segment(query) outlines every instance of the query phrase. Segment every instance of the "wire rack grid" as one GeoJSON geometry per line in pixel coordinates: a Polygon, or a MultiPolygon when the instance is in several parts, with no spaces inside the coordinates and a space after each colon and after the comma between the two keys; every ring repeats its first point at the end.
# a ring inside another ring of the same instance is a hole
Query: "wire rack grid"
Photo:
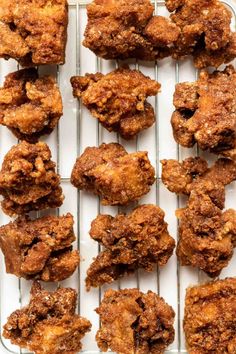
{"type": "MultiPolygon", "coordinates": [[[[99,353],[95,340],[95,334],[100,325],[98,317],[94,311],[99,304],[106,289],[110,287],[116,289],[138,287],[143,291],[152,290],[163,296],[168,303],[172,305],[176,313],[175,329],[176,333],[175,340],[166,353],[186,353],[182,328],[185,290],[187,286],[207,280],[206,276],[201,272],[192,269],[179,266],[175,255],[173,255],[166,266],[151,273],[138,270],[135,274],[100,289],[94,289],[86,293],[84,282],[86,271],[93,258],[100,252],[100,246],[89,238],[88,233],[91,221],[95,218],[98,213],[108,213],[114,215],[120,210],[113,207],[104,207],[100,205],[99,199],[84,192],[77,192],[70,182],[70,174],[76,157],[82,153],[86,146],[97,146],[104,142],[118,142],[124,145],[127,151],[147,150],[151,161],[156,169],[157,180],[150,193],[141,200],[139,204],[150,203],[158,204],[164,209],[169,227],[170,234],[177,240],[178,236],[178,225],[175,215],[175,210],[185,204],[186,200],[182,197],[178,198],[166,190],[161,181],[160,159],[165,158],[176,158],[181,161],[185,157],[202,153],[195,149],[184,149],[178,146],[174,141],[170,124],[170,118],[173,110],[172,101],[175,84],[184,81],[194,81],[198,75],[190,59],[179,63],[168,58],[156,63],[146,63],[133,60],[127,61],[131,68],[136,68],[162,84],[161,93],[156,97],[149,100],[154,106],[157,118],[157,124],[141,134],[135,141],[127,142],[122,139],[116,134],[106,132],[79,102],[72,97],[72,91],[69,81],[71,76],[99,71],[106,73],[116,68],[120,62],[112,61],[106,61],[98,58],[81,44],[87,20],[86,13],[86,6],[89,0],[69,0],[69,21],[66,65],[59,67],[47,67],[39,68],[40,72],[53,74],[57,79],[63,96],[64,114],[57,129],[50,136],[45,138],[52,151],[53,158],[57,163],[57,168],[61,176],[62,185],[65,196],[65,201],[62,207],[56,211],[50,212],[61,214],[71,212],[75,218],[75,229],[78,236],[76,245],[80,252],[83,259],[77,272],[69,279],[60,284],[78,289],[78,313],[88,318],[93,324],[92,331],[84,338],[83,353],[92,354],[99,353]]],[[[5,323],[8,315],[16,309],[28,303],[31,283],[5,274],[3,258],[1,255],[0,290],[0,327],[5,323]]],[[[0,127],[0,162],[5,154],[17,141],[6,128],[0,127]]],[[[13,60],[6,62],[2,60],[0,64],[0,82],[2,83],[6,74],[19,68],[13,60]]],[[[13,346],[0,335],[0,352],[4,354],[9,353],[29,353],[13,346]]],[[[154,0],[155,13],[168,16],[164,1],[154,0]]],[[[233,16],[232,25],[235,29],[236,15],[236,5],[235,0],[227,0],[223,2],[231,9],[233,16]]],[[[234,257],[229,267],[223,271],[221,277],[233,276],[236,263],[236,257],[234,257]]],[[[227,199],[227,206],[233,207],[233,194],[236,186],[232,185],[227,189],[231,197],[227,199]]],[[[10,220],[1,211],[0,218],[1,225],[6,223],[10,220]]],[[[44,284],[49,289],[54,289],[56,284],[44,284]]],[[[44,215],[43,211],[37,215],[44,215]]]]}

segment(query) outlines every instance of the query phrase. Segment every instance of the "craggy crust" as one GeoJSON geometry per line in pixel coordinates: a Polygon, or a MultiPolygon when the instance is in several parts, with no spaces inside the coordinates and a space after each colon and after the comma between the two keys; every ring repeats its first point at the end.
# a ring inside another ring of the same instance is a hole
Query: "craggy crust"
{"type": "Polygon", "coordinates": [[[57,124],[63,112],[62,100],[60,92],[55,80],[52,76],[39,77],[38,73],[36,69],[31,68],[18,71],[7,75],[3,86],[0,90],[0,124],[7,126],[15,135],[18,139],[27,141],[32,143],[36,142],[41,135],[50,134],[57,124]]]}
{"type": "Polygon", "coordinates": [[[0,246],[5,258],[6,269],[7,273],[14,274],[19,277],[23,277],[27,279],[36,279],[44,281],[61,281],[71,276],[76,269],[80,260],[78,251],[72,251],[72,244],[75,239],[73,228],[73,219],[72,215],[68,213],[67,215],[59,217],[53,216],[48,216],[37,219],[33,221],[26,217],[20,217],[15,221],[4,226],[0,227],[0,246]]]}
{"type": "Polygon", "coordinates": [[[160,266],[165,265],[172,254],[175,246],[175,241],[169,234],[167,228],[167,224],[164,220],[164,212],[159,207],[152,205],[143,205],[138,207],[131,213],[127,215],[119,214],[115,217],[108,215],[99,215],[91,224],[90,236],[95,240],[101,243],[105,248],[97,257],[90,266],[87,272],[86,285],[88,290],[92,287],[102,286],[105,283],[109,283],[125,275],[133,272],[138,268],[142,268],[148,271],[152,271],[156,265],[160,266]]]}
{"type": "Polygon", "coordinates": [[[68,11],[67,0],[34,0],[30,1],[26,0],[0,0],[0,35],[1,39],[0,48],[0,57],[7,59],[12,58],[17,59],[22,66],[29,66],[47,64],[63,64],[65,61],[65,49],[67,37],[68,11]]]}
{"type": "MultiPolygon", "coordinates": [[[[182,266],[191,266],[199,268],[205,272],[209,277],[215,277],[219,275],[223,268],[227,266],[233,254],[234,242],[236,235],[236,211],[231,209],[224,212],[215,204],[207,192],[208,191],[197,188],[192,191],[186,209],[177,210],[176,214],[179,220],[179,240],[177,248],[177,255],[182,266]]],[[[209,193],[216,190],[219,187],[209,182],[206,188],[210,188],[209,193]]]]}
{"type": "Polygon", "coordinates": [[[87,6],[88,23],[85,32],[85,38],[83,45],[89,48],[98,56],[108,59],[118,59],[135,58],[147,60],[151,60],[160,59],[170,55],[170,48],[173,42],[177,40],[180,32],[178,28],[175,24],[170,22],[167,18],[159,16],[153,16],[154,7],[149,0],[95,0],[87,6]]]}
{"type": "Polygon", "coordinates": [[[90,147],[86,148],[83,154],[77,159],[72,172],[71,179],[71,183],[80,190],[87,190],[101,197],[103,205],[126,205],[132,202],[136,201],[149,192],[151,186],[155,181],[155,172],[148,158],[147,152],[137,152],[129,154],[126,151],[120,144],[115,143],[105,144],[105,143],[97,147],[90,147]]]}
{"type": "Polygon", "coordinates": [[[236,33],[231,31],[230,27],[231,17],[232,17],[231,13],[224,4],[217,0],[166,0],[166,5],[170,12],[174,12],[170,16],[171,21],[175,24],[180,31],[178,39],[174,42],[174,46],[172,50],[173,57],[176,59],[182,58],[188,55],[193,55],[194,63],[197,68],[201,68],[209,66],[218,67],[224,63],[228,63],[236,57],[236,33]]]}
{"type": "Polygon", "coordinates": [[[175,314],[171,306],[165,303],[164,299],[151,291],[145,294],[136,289],[126,289],[117,291],[110,289],[105,294],[100,306],[96,311],[100,316],[101,324],[101,328],[97,333],[96,337],[97,343],[100,349],[105,352],[109,349],[120,354],[129,354],[133,353],[146,354],[163,354],[166,348],[173,342],[175,333],[173,326],[175,314]]]}
{"type": "Polygon", "coordinates": [[[178,59],[182,58],[188,55],[193,55],[195,66],[199,68],[210,66],[217,67],[224,63],[228,63],[236,57],[236,33],[231,31],[230,26],[232,14],[222,3],[217,0],[166,0],[166,7],[172,12],[170,19],[160,16],[153,16],[153,12],[154,8],[149,0],[133,0],[129,1],[125,0],[95,0],[87,6],[88,22],[85,32],[84,46],[89,48],[97,55],[106,59],[119,59],[134,58],[146,60],[152,60],[161,59],[172,54],[173,58],[178,59]]]}
{"type": "Polygon", "coordinates": [[[234,354],[236,351],[236,337],[235,333],[236,319],[235,313],[236,303],[236,278],[228,278],[226,279],[208,283],[208,284],[188,288],[186,294],[185,307],[184,328],[186,339],[187,349],[189,354],[220,354],[225,353],[234,354]]]}
{"type": "Polygon", "coordinates": [[[119,132],[122,137],[126,139],[131,139],[141,131],[150,127],[155,121],[155,116],[153,107],[145,100],[149,96],[155,96],[161,87],[159,83],[143,75],[140,71],[134,70],[130,70],[129,67],[122,67],[106,75],[98,73],[94,74],[87,74],[84,76],[76,76],[71,78],[71,85],[72,83],[74,97],[81,98],[83,103],[108,131],[112,131],[119,132]]]}
{"type": "Polygon", "coordinates": [[[171,160],[161,160],[162,168],[162,180],[166,187],[172,192],[179,194],[190,194],[192,187],[193,181],[197,179],[199,175],[200,176],[204,175],[208,170],[208,166],[207,162],[203,159],[199,157],[191,157],[186,159],[182,162],[175,160],[169,159],[171,160]]]}
{"type": "Polygon", "coordinates": [[[12,313],[4,327],[3,336],[11,341],[11,343],[34,352],[36,354],[75,354],[82,349],[81,340],[89,330],[90,332],[91,324],[87,319],[75,314],[76,302],[77,294],[75,290],[68,288],[59,288],[53,292],[49,292],[41,288],[40,284],[36,282],[32,285],[31,293],[31,297],[29,305],[12,313]]]}
{"type": "MultiPolygon", "coordinates": [[[[193,189],[207,181],[214,181],[218,186],[219,194],[222,188],[235,180],[236,180],[236,162],[226,158],[219,158],[210,168],[205,159],[198,157],[190,157],[180,162],[176,160],[162,160],[162,181],[169,190],[177,194],[182,194],[189,195],[193,189]]],[[[221,194],[215,195],[214,199],[216,204],[224,208],[224,198],[222,201],[221,194]]]]}
{"type": "Polygon", "coordinates": [[[236,115],[235,111],[236,103],[236,73],[233,66],[227,66],[223,72],[217,71],[210,75],[206,71],[202,71],[198,80],[192,84],[188,82],[177,84],[174,96],[174,104],[177,110],[173,113],[171,121],[174,135],[176,141],[184,147],[192,147],[196,142],[201,149],[210,151],[216,153],[224,153],[225,156],[231,156],[236,154],[236,115]]]}
{"type": "Polygon", "coordinates": [[[162,161],[163,167],[162,176],[162,180],[169,190],[178,194],[182,193],[190,196],[186,208],[177,210],[176,214],[179,219],[179,241],[177,247],[177,255],[182,265],[189,265],[200,268],[212,277],[218,276],[223,268],[227,266],[232,256],[235,245],[236,229],[236,211],[230,209],[226,211],[222,212],[225,200],[225,186],[236,179],[236,163],[228,159],[219,159],[212,167],[208,168],[206,161],[200,158],[189,158],[181,162],[173,160],[166,160],[162,161]]]}
{"type": "Polygon", "coordinates": [[[44,142],[39,142],[36,144],[30,144],[24,141],[17,145],[13,146],[4,158],[1,171],[0,172],[0,193],[4,198],[1,204],[3,211],[10,216],[23,214],[33,210],[38,210],[59,207],[62,203],[64,198],[60,184],[60,177],[55,170],[55,163],[51,159],[51,153],[49,147],[44,142]]]}

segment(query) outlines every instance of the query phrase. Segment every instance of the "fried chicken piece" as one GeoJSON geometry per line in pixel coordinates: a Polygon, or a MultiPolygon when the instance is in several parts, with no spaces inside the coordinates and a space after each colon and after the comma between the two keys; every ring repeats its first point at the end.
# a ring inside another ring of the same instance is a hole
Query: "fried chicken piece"
{"type": "Polygon", "coordinates": [[[236,55],[236,33],[232,32],[230,37],[229,42],[224,49],[216,51],[213,53],[207,51],[201,50],[196,51],[195,55],[194,60],[195,67],[200,68],[205,68],[209,66],[211,66],[217,68],[224,63],[226,64],[229,63],[235,59],[236,55]]]}
{"type": "Polygon", "coordinates": [[[23,214],[33,210],[38,210],[59,207],[62,203],[64,198],[60,184],[60,177],[55,170],[55,163],[51,159],[51,153],[49,148],[46,143],[40,142],[33,144],[23,141],[17,145],[13,146],[4,158],[1,171],[0,169],[0,193],[3,197],[1,204],[3,211],[10,216],[23,214]]]}
{"type": "Polygon", "coordinates": [[[85,32],[85,38],[83,45],[93,51],[96,55],[106,59],[117,59],[136,58],[146,60],[154,60],[163,58],[170,55],[170,48],[177,39],[180,33],[179,28],[167,18],[160,16],[153,16],[154,7],[149,0],[95,0],[87,6],[88,23],[85,32]]]}
{"type": "Polygon", "coordinates": [[[174,160],[163,160],[162,180],[169,190],[178,194],[183,194],[190,195],[186,209],[177,210],[176,214],[179,219],[179,240],[177,248],[177,254],[182,265],[190,265],[200,268],[212,277],[218,276],[223,268],[227,266],[232,256],[235,245],[236,227],[236,211],[230,210],[222,212],[225,202],[225,186],[236,179],[236,165],[235,161],[223,158],[218,160],[212,167],[208,168],[206,161],[198,157],[185,159],[182,163],[174,160]]]}
{"type": "Polygon", "coordinates": [[[177,84],[174,96],[174,104],[177,110],[173,113],[171,121],[175,140],[184,147],[192,147],[196,142],[200,148],[204,150],[209,150],[214,153],[224,153],[225,156],[230,156],[230,151],[236,149],[236,115],[235,111],[236,103],[236,73],[233,66],[228,66],[223,72],[217,71],[210,75],[206,71],[202,71],[198,80],[193,83],[185,83],[177,84]]]}
{"type": "Polygon", "coordinates": [[[162,266],[166,264],[173,252],[175,245],[175,241],[169,234],[167,228],[167,224],[164,220],[165,215],[161,208],[153,205],[143,205],[136,208],[129,215],[119,214],[115,217],[108,215],[99,215],[91,224],[90,236],[104,246],[105,250],[100,253],[90,266],[87,272],[86,285],[88,290],[92,287],[102,286],[105,283],[109,283],[134,271],[138,268],[142,268],[148,271],[152,271],[156,265],[162,266]]]}
{"type": "Polygon", "coordinates": [[[236,302],[236,278],[227,278],[225,279],[207,283],[209,284],[195,286],[187,289],[185,303],[184,329],[186,338],[187,349],[189,354],[220,354],[225,353],[234,354],[236,351],[236,337],[235,332],[236,320],[235,316],[236,302]]]}
{"type": "Polygon", "coordinates": [[[180,34],[174,44],[172,51],[173,58],[180,59],[188,55],[193,55],[194,63],[197,68],[203,68],[209,66],[219,67],[221,64],[231,62],[236,56],[236,33],[231,31],[230,26],[232,14],[231,13],[224,4],[217,0],[166,0],[166,5],[170,12],[174,12],[170,16],[171,21],[177,26],[180,31],[180,34]]]}
{"type": "Polygon", "coordinates": [[[149,192],[151,186],[155,181],[155,173],[154,169],[150,163],[147,152],[137,152],[129,154],[126,151],[120,144],[114,143],[106,144],[104,143],[98,147],[87,147],[84,152],[76,161],[71,176],[71,183],[80,190],[87,190],[101,197],[103,205],[126,205],[137,200],[149,192]]]}
{"type": "Polygon", "coordinates": [[[155,354],[153,353],[163,354],[166,348],[173,342],[175,333],[173,325],[175,314],[172,308],[161,297],[149,290],[146,295],[137,289],[126,289],[117,291],[110,289],[106,291],[100,306],[96,310],[100,317],[101,323],[101,327],[96,336],[97,343],[101,351],[105,352],[109,349],[120,354],[128,354],[132,353],[147,354],[155,354]]]}
{"type": "MultiPolygon", "coordinates": [[[[214,163],[212,167],[208,167],[207,161],[202,158],[198,157],[191,157],[186,159],[182,162],[175,160],[162,160],[162,180],[166,187],[172,192],[178,194],[182,194],[189,195],[196,185],[200,185],[206,183],[204,182],[213,180],[215,184],[218,183],[218,190],[221,194],[222,187],[224,193],[224,186],[225,186],[236,180],[236,162],[232,160],[225,158],[220,158],[214,163]]],[[[215,199],[215,203],[220,205],[224,206],[224,198],[219,197],[217,198],[218,193],[216,188],[215,198],[211,197],[215,199]]]]}
{"type": "Polygon", "coordinates": [[[74,97],[81,98],[83,103],[90,111],[94,117],[98,119],[101,124],[109,131],[119,132],[122,137],[129,140],[143,130],[148,128],[154,124],[155,120],[155,115],[153,107],[145,100],[149,96],[155,96],[161,87],[159,83],[143,75],[140,71],[134,70],[130,70],[129,67],[122,67],[106,75],[100,74],[87,74],[84,76],[76,76],[71,78],[71,85],[72,83],[74,97]]]}
{"type": "Polygon", "coordinates": [[[3,336],[11,341],[11,343],[17,345],[21,348],[26,348],[36,354],[75,354],[82,349],[81,340],[84,336],[91,328],[91,324],[87,319],[75,314],[76,302],[77,294],[75,290],[68,288],[59,288],[53,292],[49,292],[41,288],[39,282],[34,282],[31,291],[30,304],[12,313],[4,327],[3,336]]]}
{"type": "Polygon", "coordinates": [[[206,185],[210,189],[208,195],[206,190],[198,187],[192,191],[186,208],[181,210],[177,210],[176,214],[179,219],[179,240],[177,248],[177,255],[182,265],[197,267],[201,269],[211,277],[215,277],[219,275],[222,269],[227,266],[233,254],[233,250],[236,234],[235,223],[231,220],[236,218],[236,211],[232,210],[228,210],[224,212],[213,202],[209,194],[214,188],[217,194],[218,185],[211,181],[206,185]],[[209,187],[211,184],[211,190],[209,187]]]}
{"type": "Polygon", "coordinates": [[[45,216],[35,220],[31,220],[27,217],[20,217],[14,221],[4,226],[0,227],[0,246],[5,258],[6,269],[7,273],[14,274],[19,277],[30,279],[38,279],[44,281],[61,281],[71,276],[77,268],[80,259],[78,251],[72,251],[72,244],[75,240],[73,228],[73,216],[69,213],[64,216],[57,217],[55,216],[45,216]]]}
{"type": "Polygon", "coordinates": [[[0,57],[7,59],[12,58],[18,60],[22,66],[30,66],[46,64],[63,64],[65,61],[65,49],[67,37],[68,9],[67,0],[13,0],[9,1],[5,0],[0,0],[0,35],[1,39],[0,48],[0,57]]]}
{"type": "Polygon", "coordinates": [[[50,134],[57,124],[63,112],[62,101],[60,92],[55,80],[52,76],[39,77],[37,70],[33,68],[18,71],[7,75],[3,86],[0,90],[0,124],[7,126],[14,134],[18,139],[27,141],[32,143],[36,142],[41,135],[50,134]]]}
{"type": "Polygon", "coordinates": [[[197,177],[205,174],[208,170],[208,166],[207,161],[202,158],[198,157],[191,157],[186,159],[182,162],[175,160],[170,159],[170,160],[161,160],[162,168],[162,180],[166,187],[172,192],[179,194],[189,194],[191,190],[192,183],[197,177]]]}

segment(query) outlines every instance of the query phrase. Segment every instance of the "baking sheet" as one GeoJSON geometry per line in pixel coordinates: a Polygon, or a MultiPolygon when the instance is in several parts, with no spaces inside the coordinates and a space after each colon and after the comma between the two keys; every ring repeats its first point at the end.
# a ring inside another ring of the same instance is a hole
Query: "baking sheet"
{"type": "MultiPolygon", "coordinates": [[[[140,69],[143,73],[160,82],[162,86],[160,94],[155,98],[148,99],[155,108],[158,123],[142,133],[133,142],[128,142],[120,138],[114,133],[107,132],[72,95],[70,76],[97,72],[108,73],[120,64],[115,61],[107,61],[99,59],[90,51],[81,45],[83,35],[87,20],[86,13],[86,4],[90,1],[82,0],[70,0],[69,5],[69,20],[66,65],[58,67],[54,66],[40,67],[40,72],[53,74],[57,79],[63,96],[64,114],[57,129],[48,137],[42,140],[46,141],[50,147],[59,172],[62,178],[62,186],[65,197],[64,205],[59,210],[50,212],[62,214],[70,212],[75,216],[75,230],[78,236],[75,246],[79,248],[83,259],[79,269],[71,278],[61,283],[62,286],[69,286],[78,290],[78,312],[89,319],[93,325],[91,332],[83,339],[83,352],[88,354],[99,353],[95,340],[95,336],[99,326],[99,319],[94,309],[98,307],[104,292],[108,288],[129,288],[138,287],[143,291],[151,290],[159,293],[174,309],[176,313],[175,327],[176,333],[175,340],[169,348],[166,353],[186,353],[182,328],[184,306],[185,288],[191,285],[206,281],[207,277],[203,272],[187,267],[179,267],[176,256],[172,256],[166,266],[150,273],[139,270],[133,275],[124,278],[100,289],[92,289],[88,294],[85,289],[84,282],[86,271],[93,258],[99,253],[99,247],[96,241],[91,240],[88,234],[91,222],[100,212],[115,215],[118,211],[116,207],[105,207],[100,205],[98,198],[85,192],[78,192],[69,182],[71,171],[76,158],[88,146],[96,146],[104,142],[118,142],[124,145],[128,152],[139,150],[147,150],[151,161],[156,169],[157,181],[153,186],[150,193],[141,199],[139,204],[154,203],[164,209],[169,227],[170,234],[177,240],[177,222],[174,211],[179,207],[184,206],[186,202],[185,198],[178,198],[164,187],[160,179],[161,173],[159,160],[164,159],[179,159],[198,154],[211,160],[215,157],[204,154],[196,149],[185,149],[177,146],[173,138],[170,122],[170,118],[174,108],[172,104],[174,88],[177,82],[188,81],[194,81],[198,75],[190,59],[179,63],[169,58],[163,60],[157,63],[147,63],[133,60],[127,61],[131,68],[140,69]]],[[[0,259],[0,325],[2,326],[12,311],[28,303],[31,283],[6,274],[2,253],[0,259]]],[[[0,163],[8,150],[18,142],[7,128],[0,126],[0,163]]],[[[14,60],[4,61],[3,58],[0,62],[0,83],[3,83],[5,75],[20,68],[14,60]]],[[[13,345],[0,336],[0,353],[28,353],[13,345]]],[[[232,183],[227,189],[226,207],[235,208],[236,183],[232,183]]],[[[222,271],[220,278],[228,276],[235,276],[236,262],[236,252],[228,267],[222,271]]],[[[154,1],[156,14],[169,16],[163,1],[154,1]]],[[[224,1],[233,13],[232,27],[235,31],[236,5],[235,0],[224,1]]],[[[11,220],[0,211],[0,225],[7,223],[11,220]]],[[[47,289],[55,289],[56,284],[44,284],[47,289]]]]}

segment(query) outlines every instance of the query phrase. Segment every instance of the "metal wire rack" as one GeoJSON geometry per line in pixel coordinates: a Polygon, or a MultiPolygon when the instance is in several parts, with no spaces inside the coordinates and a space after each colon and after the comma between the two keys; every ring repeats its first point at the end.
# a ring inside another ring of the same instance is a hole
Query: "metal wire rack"
{"type": "MultiPolygon", "coordinates": [[[[100,206],[99,199],[82,192],[77,192],[74,187],[70,185],[70,174],[76,158],[87,146],[99,145],[103,142],[120,142],[128,151],[143,150],[148,150],[150,158],[156,169],[157,181],[148,195],[142,199],[139,203],[153,203],[159,205],[165,210],[169,228],[170,234],[177,239],[178,235],[178,226],[174,211],[185,203],[184,199],[176,197],[167,191],[161,182],[160,173],[160,158],[176,158],[180,160],[188,156],[198,154],[197,149],[183,149],[175,144],[170,125],[170,117],[173,109],[172,104],[172,98],[175,84],[182,81],[194,81],[198,74],[189,60],[179,63],[168,58],[162,61],[153,63],[145,63],[132,60],[128,61],[130,67],[139,69],[145,74],[158,81],[162,84],[162,92],[156,97],[149,100],[154,106],[158,121],[154,126],[143,133],[133,142],[126,142],[113,133],[109,133],[98,124],[97,120],[91,118],[87,110],[72,97],[72,91],[69,81],[71,76],[98,71],[106,73],[117,67],[119,62],[101,60],[88,50],[82,47],[81,41],[86,23],[86,5],[90,0],[69,0],[69,26],[66,64],[61,67],[54,67],[40,68],[40,71],[53,73],[57,78],[62,93],[64,105],[64,115],[56,131],[45,139],[52,151],[53,157],[57,162],[57,169],[60,174],[65,197],[65,204],[56,212],[62,214],[69,211],[75,216],[75,228],[77,232],[77,246],[84,260],[79,269],[69,280],[62,282],[62,286],[70,286],[78,290],[78,313],[90,319],[93,324],[93,329],[86,337],[84,341],[84,353],[91,354],[99,353],[95,341],[95,334],[100,325],[98,317],[93,310],[99,305],[105,289],[109,287],[116,289],[137,287],[144,291],[150,289],[159,293],[175,309],[176,315],[175,329],[177,334],[175,340],[166,353],[186,353],[182,328],[185,290],[187,286],[206,280],[206,276],[201,272],[180,267],[174,255],[165,267],[149,274],[139,270],[134,275],[97,290],[93,290],[87,294],[84,285],[85,272],[92,259],[100,251],[100,247],[88,237],[89,223],[101,212],[116,214],[117,208],[104,207],[100,206]]],[[[14,310],[27,303],[29,296],[30,283],[5,274],[3,260],[1,255],[0,290],[0,327],[4,324],[8,315],[14,310]]],[[[14,137],[5,128],[0,127],[0,160],[16,141],[14,137]]],[[[0,335],[0,352],[4,354],[9,353],[28,353],[13,346],[0,335]]],[[[17,69],[16,63],[10,60],[9,62],[0,61],[0,82],[7,73],[17,69]]],[[[156,14],[169,15],[164,5],[164,1],[154,0],[156,14]]],[[[223,2],[231,9],[233,16],[232,24],[235,29],[236,15],[236,0],[227,0],[223,2]]],[[[222,277],[234,275],[234,265],[236,265],[236,256],[229,267],[222,272],[222,277]]],[[[1,213],[0,218],[0,224],[7,223],[9,219],[1,213]]],[[[55,284],[51,285],[46,284],[47,288],[55,288],[55,284]]],[[[231,186],[230,192],[235,192],[235,187],[231,186]]],[[[228,201],[233,205],[233,197],[228,201]]]]}

